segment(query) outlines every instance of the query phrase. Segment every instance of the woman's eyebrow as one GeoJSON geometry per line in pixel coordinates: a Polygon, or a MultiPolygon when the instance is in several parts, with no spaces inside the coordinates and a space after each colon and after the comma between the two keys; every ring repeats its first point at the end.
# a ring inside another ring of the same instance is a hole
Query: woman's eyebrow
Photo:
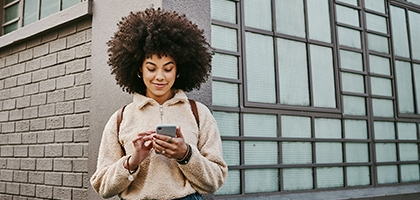
{"type": "Polygon", "coordinates": [[[171,64],[175,65],[175,63],[171,61],[170,61],[166,63],[162,66],[166,66],[171,64]]]}

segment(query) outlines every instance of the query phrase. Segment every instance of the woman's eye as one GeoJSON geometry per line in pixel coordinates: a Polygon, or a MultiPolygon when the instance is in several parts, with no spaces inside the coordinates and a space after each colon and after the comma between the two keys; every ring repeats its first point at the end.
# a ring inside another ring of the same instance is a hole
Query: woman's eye
{"type": "Polygon", "coordinates": [[[153,72],[157,69],[154,69],[148,68],[148,71],[153,72]]]}
{"type": "Polygon", "coordinates": [[[167,72],[171,72],[173,68],[169,68],[171,69],[163,69],[167,72]]]}

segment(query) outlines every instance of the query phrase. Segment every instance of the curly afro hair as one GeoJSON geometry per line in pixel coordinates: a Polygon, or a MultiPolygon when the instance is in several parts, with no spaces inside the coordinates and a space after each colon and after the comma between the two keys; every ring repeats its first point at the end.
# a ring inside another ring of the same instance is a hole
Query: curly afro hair
{"type": "Polygon", "coordinates": [[[201,84],[207,80],[211,69],[211,62],[212,56],[210,44],[208,43],[203,34],[203,30],[199,29],[197,25],[188,20],[185,15],[181,15],[175,12],[169,12],[159,8],[157,9],[149,8],[144,11],[134,13],[132,12],[118,23],[118,30],[107,44],[108,48],[109,58],[108,63],[111,67],[111,74],[115,74],[116,83],[121,86],[123,90],[129,93],[139,93],[145,95],[146,87],[144,83],[137,75],[142,64],[145,59],[157,55],[158,57],[169,56],[175,60],[177,67],[177,73],[179,76],[176,80],[172,88],[175,89],[181,89],[188,92],[194,89],[199,89],[201,84]]]}

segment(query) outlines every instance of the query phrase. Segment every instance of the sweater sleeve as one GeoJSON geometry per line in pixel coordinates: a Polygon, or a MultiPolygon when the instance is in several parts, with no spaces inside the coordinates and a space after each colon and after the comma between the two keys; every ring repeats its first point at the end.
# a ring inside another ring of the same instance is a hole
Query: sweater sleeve
{"type": "Polygon", "coordinates": [[[196,147],[191,145],[193,153],[189,163],[183,165],[179,164],[180,168],[195,190],[196,190],[200,193],[213,193],[222,186],[226,178],[228,169],[224,160],[223,160],[221,140],[216,122],[209,110],[202,103],[197,103],[198,111],[200,120],[199,137],[198,143],[196,147]]]}
{"type": "MultiPolygon", "coordinates": [[[[125,169],[123,165],[127,158],[128,157],[124,155],[118,140],[117,127],[116,123],[117,121],[117,111],[111,117],[107,123],[103,132],[97,159],[97,168],[95,172],[92,176],[90,180],[92,186],[96,192],[104,198],[108,198],[117,195],[126,189],[131,183],[128,179],[129,173],[127,169],[125,169]]],[[[135,177],[139,170],[138,170],[132,175],[135,177]]]]}

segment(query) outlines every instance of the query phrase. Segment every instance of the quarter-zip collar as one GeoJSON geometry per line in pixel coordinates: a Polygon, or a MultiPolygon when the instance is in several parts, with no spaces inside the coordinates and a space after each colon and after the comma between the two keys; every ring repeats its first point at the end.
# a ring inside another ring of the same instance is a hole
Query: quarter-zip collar
{"type": "Polygon", "coordinates": [[[149,104],[153,105],[162,106],[161,108],[165,106],[169,106],[174,105],[180,102],[186,102],[188,99],[187,95],[181,90],[177,90],[173,98],[170,99],[164,102],[164,104],[160,105],[159,104],[159,103],[152,98],[147,97],[143,95],[136,93],[133,96],[133,102],[136,106],[138,109],[142,109],[145,106],[149,104]]]}

